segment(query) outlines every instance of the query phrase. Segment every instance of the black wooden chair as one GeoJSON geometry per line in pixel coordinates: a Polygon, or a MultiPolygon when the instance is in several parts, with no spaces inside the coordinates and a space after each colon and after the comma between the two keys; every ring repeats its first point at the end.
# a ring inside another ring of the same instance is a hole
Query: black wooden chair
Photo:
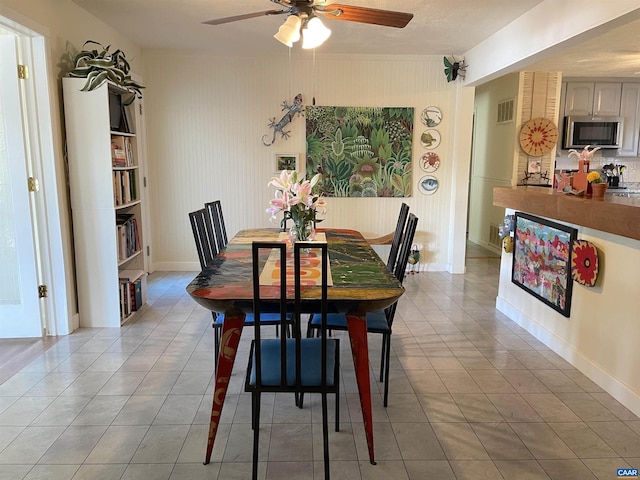
{"type": "Polygon", "coordinates": [[[409,206],[402,202],[395,231],[384,236],[366,240],[371,245],[391,245],[391,247],[387,263],[387,266],[391,272],[394,272],[398,254],[409,211],[409,206]]]}
{"type": "MultiPolygon", "coordinates": [[[[368,333],[377,333],[382,335],[382,344],[380,370],[380,382],[384,382],[384,392],[383,403],[385,407],[388,405],[389,371],[392,326],[397,306],[397,302],[383,310],[367,313],[366,318],[368,333]]],[[[417,225],[418,219],[414,214],[409,214],[407,224],[402,236],[403,240],[399,252],[398,259],[395,265],[394,275],[402,283],[405,275],[407,263],[417,225]]],[[[342,314],[329,314],[327,317],[326,326],[329,330],[347,330],[346,316],[342,314]]],[[[319,336],[325,328],[324,324],[317,314],[313,314],[308,322],[307,337],[311,337],[315,334],[319,336]]]]}
{"type": "Polygon", "coordinates": [[[294,274],[295,278],[294,329],[293,338],[262,339],[260,327],[264,311],[271,312],[278,309],[282,328],[285,328],[287,306],[286,299],[286,268],[281,269],[279,300],[275,301],[262,300],[260,284],[260,250],[278,250],[282,265],[286,263],[286,243],[254,242],[252,250],[253,257],[254,339],[251,345],[245,387],[245,391],[252,393],[253,463],[253,479],[257,480],[258,454],[260,423],[260,401],[262,392],[289,392],[295,394],[295,403],[301,408],[304,393],[321,393],[323,432],[324,460],[325,480],[330,479],[329,458],[327,397],[332,392],[336,398],[336,409],[335,430],[339,431],[339,386],[340,380],[339,357],[339,339],[327,339],[326,328],[321,329],[320,338],[301,338],[300,331],[301,299],[301,263],[300,258],[302,249],[310,248],[321,253],[321,297],[316,305],[321,326],[327,319],[328,265],[327,243],[295,242],[294,247],[294,274]]]}
{"type": "Polygon", "coordinates": [[[214,232],[210,216],[205,208],[189,213],[189,217],[201,267],[203,269],[212,262],[213,258],[219,253],[214,238],[214,232]]]}
{"type": "MultiPolygon", "coordinates": [[[[215,240],[215,228],[212,223],[212,217],[210,211],[206,208],[189,213],[189,217],[200,264],[202,271],[211,264],[220,251],[218,244],[215,240]]],[[[215,368],[217,369],[221,332],[225,317],[223,313],[217,313],[212,311],[212,324],[214,332],[214,356],[215,368]]],[[[276,335],[278,335],[280,326],[279,315],[264,315],[262,321],[263,325],[276,325],[276,335]]],[[[253,324],[253,315],[247,313],[244,324],[245,326],[253,324]]],[[[284,331],[289,335],[289,329],[284,331]]]]}
{"type": "Polygon", "coordinates": [[[209,213],[215,234],[215,240],[218,251],[219,251],[226,247],[228,242],[226,229],[220,200],[216,200],[216,201],[205,203],[205,208],[209,213]]]}
{"type": "Polygon", "coordinates": [[[406,225],[409,212],[409,205],[402,203],[393,239],[391,245],[387,266],[391,272],[395,272],[395,269],[402,240],[406,225]]]}

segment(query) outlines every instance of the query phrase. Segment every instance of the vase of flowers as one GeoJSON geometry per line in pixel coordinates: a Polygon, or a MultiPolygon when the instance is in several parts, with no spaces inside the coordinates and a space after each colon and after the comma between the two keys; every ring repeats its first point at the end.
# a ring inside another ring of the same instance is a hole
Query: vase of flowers
{"type": "Polygon", "coordinates": [[[291,242],[300,241],[312,241],[315,237],[315,224],[322,220],[317,219],[318,212],[326,214],[326,202],[317,191],[317,186],[322,174],[317,174],[310,180],[298,180],[296,171],[283,170],[279,177],[273,177],[268,185],[277,188],[275,196],[270,202],[270,207],[266,210],[272,222],[279,212],[283,212],[282,227],[286,226],[287,220],[291,219],[293,224],[289,230],[289,234],[291,242]]]}
{"type": "Polygon", "coordinates": [[[603,199],[608,186],[608,185],[597,171],[590,171],[587,176],[588,186],[590,187],[592,198],[598,198],[603,199]]]}

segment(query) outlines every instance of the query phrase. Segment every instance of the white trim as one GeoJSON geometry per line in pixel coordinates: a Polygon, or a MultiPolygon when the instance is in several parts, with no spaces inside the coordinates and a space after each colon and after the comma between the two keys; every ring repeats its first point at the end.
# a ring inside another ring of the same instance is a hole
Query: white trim
{"type": "Polygon", "coordinates": [[[20,53],[20,61],[29,66],[29,78],[22,84],[23,102],[29,137],[26,141],[29,153],[31,174],[39,179],[40,191],[34,195],[34,212],[32,212],[37,233],[35,238],[38,258],[38,282],[49,286],[49,297],[41,300],[41,319],[48,335],[65,335],[70,333],[76,328],[68,308],[67,284],[64,249],[59,203],[53,128],[54,123],[52,91],[48,69],[49,64],[49,51],[47,39],[49,32],[47,28],[0,4],[0,26],[13,31],[16,35],[20,53]]]}
{"type": "Polygon", "coordinates": [[[624,384],[583,355],[572,346],[542,326],[529,316],[501,297],[496,297],[496,308],[526,330],[532,335],[546,345],[598,385],[636,415],[640,417],[640,396],[630,389],[624,384]]]}

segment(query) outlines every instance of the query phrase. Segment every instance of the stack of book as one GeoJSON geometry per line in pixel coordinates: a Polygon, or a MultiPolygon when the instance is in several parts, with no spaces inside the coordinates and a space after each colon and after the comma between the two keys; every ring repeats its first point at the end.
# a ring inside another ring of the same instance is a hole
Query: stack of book
{"type": "Polygon", "coordinates": [[[134,312],[138,310],[142,305],[142,286],[143,276],[146,274],[141,270],[121,270],[119,273],[120,309],[121,320],[125,319],[134,312]]]}
{"type": "Polygon", "coordinates": [[[130,137],[115,136],[111,136],[112,160],[112,165],[114,168],[123,167],[131,167],[135,165],[135,161],[130,137]]]}
{"type": "Polygon", "coordinates": [[[136,174],[136,170],[114,170],[113,174],[114,204],[117,206],[125,205],[137,200],[136,174]]]}
{"type": "Polygon", "coordinates": [[[125,260],[141,250],[140,240],[137,219],[134,214],[116,214],[116,219],[118,243],[118,254],[119,260],[125,260]]]}

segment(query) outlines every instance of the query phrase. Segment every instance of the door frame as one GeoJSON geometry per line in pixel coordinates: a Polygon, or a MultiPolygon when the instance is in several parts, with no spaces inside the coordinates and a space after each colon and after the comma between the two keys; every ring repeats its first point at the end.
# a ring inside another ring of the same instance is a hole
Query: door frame
{"type": "Polygon", "coordinates": [[[62,151],[59,141],[54,137],[53,128],[61,123],[54,117],[55,77],[49,74],[50,50],[48,42],[49,29],[4,6],[0,5],[0,28],[16,36],[19,62],[28,66],[29,76],[20,83],[28,174],[39,180],[39,192],[31,194],[31,218],[33,226],[36,255],[36,272],[38,283],[48,286],[49,296],[40,300],[40,315],[45,335],[67,335],[77,328],[77,314],[72,319],[69,309],[69,292],[66,272],[73,269],[67,267],[69,247],[65,250],[60,207],[61,199],[66,198],[65,182],[59,182],[56,170],[56,151],[62,151]]]}

